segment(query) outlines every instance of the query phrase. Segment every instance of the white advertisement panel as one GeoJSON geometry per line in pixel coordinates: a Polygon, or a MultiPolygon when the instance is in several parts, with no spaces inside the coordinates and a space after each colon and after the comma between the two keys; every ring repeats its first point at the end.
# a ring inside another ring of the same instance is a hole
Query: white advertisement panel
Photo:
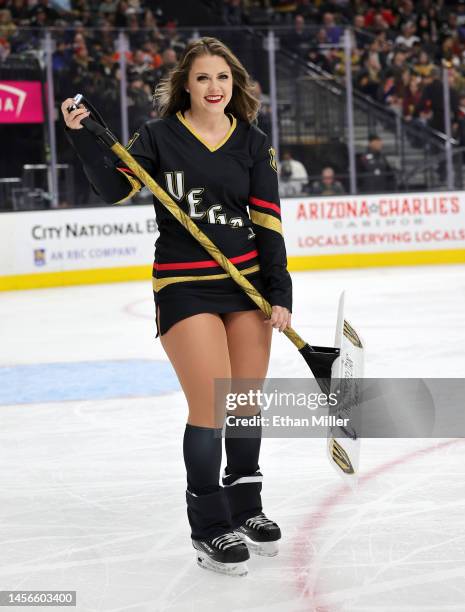
{"type": "Polygon", "coordinates": [[[118,206],[83,209],[71,209],[14,213],[5,213],[0,216],[0,276],[5,276],[108,268],[132,266],[149,266],[153,263],[154,243],[156,236],[156,226],[153,207],[149,205],[142,206],[118,206]]]}
{"type": "MultiPolygon", "coordinates": [[[[282,200],[281,207],[290,270],[326,267],[348,267],[360,265],[396,265],[416,263],[465,262],[465,192],[409,193],[407,194],[296,198],[282,200]]],[[[146,278],[153,261],[154,244],[157,234],[153,208],[150,204],[96,208],[6,213],[0,215],[0,289],[9,289],[141,278],[146,278]]]]}
{"type": "Polygon", "coordinates": [[[383,194],[352,196],[295,198],[282,200],[281,206],[287,251],[290,257],[347,254],[368,254],[409,251],[457,250],[465,248],[465,192],[441,192],[436,193],[383,194]]]}

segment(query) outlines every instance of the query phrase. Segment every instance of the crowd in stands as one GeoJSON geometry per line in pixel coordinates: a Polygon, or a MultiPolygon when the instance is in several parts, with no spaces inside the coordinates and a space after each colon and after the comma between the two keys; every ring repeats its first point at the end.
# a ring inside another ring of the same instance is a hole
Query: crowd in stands
{"type": "MultiPolygon", "coordinates": [[[[385,105],[408,120],[419,120],[439,130],[444,129],[441,113],[436,112],[442,101],[434,99],[441,93],[438,68],[441,63],[448,67],[454,119],[462,119],[464,115],[465,97],[465,1],[451,2],[444,0],[321,0],[223,0],[220,4],[219,25],[235,26],[244,24],[281,26],[279,33],[283,47],[323,70],[338,76],[343,76],[345,68],[342,38],[345,25],[353,26],[352,70],[356,87],[360,92],[385,105]]],[[[146,91],[148,99],[153,83],[169,69],[186,43],[186,34],[179,34],[175,19],[165,16],[153,0],[39,0],[0,0],[0,61],[4,61],[9,55],[35,48],[39,34],[24,31],[24,27],[42,28],[48,26],[57,28],[54,67],[60,78],[59,86],[72,84],[71,90],[88,83],[90,75],[95,85],[101,91],[102,80],[117,78],[119,57],[115,47],[116,28],[126,28],[129,39],[128,61],[132,92],[136,98],[146,91]]]]}
{"type": "MultiPolygon", "coordinates": [[[[294,158],[288,150],[284,150],[281,156],[281,161],[278,165],[279,177],[279,188],[281,197],[291,197],[303,194],[318,196],[337,196],[347,194],[347,189],[343,182],[336,177],[335,170],[330,166],[325,166],[318,177],[314,176],[309,176],[303,163],[294,158]]],[[[391,191],[396,187],[396,171],[391,165],[383,150],[384,142],[378,134],[373,133],[369,135],[366,149],[358,158],[358,191],[362,193],[381,193],[391,191]]]]}
{"type": "Polygon", "coordinates": [[[33,53],[40,49],[44,27],[53,27],[53,36],[55,43],[53,62],[55,93],[57,100],[69,96],[70,92],[83,91],[99,105],[114,124],[119,122],[119,99],[120,59],[117,42],[118,28],[124,28],[128,36],[127,67],[129,120],[131,130],[154,115],[152,104],[153,85],[171,69],[186,43],[185,35],[179,33],[175,21],[165,17],[152,1],[126,0],[96,2],[92,0],[71,0],[69,6],[47,0],[38,0],[32,5],[26,0],[0,0],[0,62],[5,62],[10,55],[33,53]]]}
{"type": "MultiPolygon", "coordinates": [[[[448,69],[454,136],[465,146],[465,1],[430,0],[231,0],[197,0],[214,11],[220,26],[275,26],[283,49],[320,70],[342,78],[345,70],[343,36],[346,26],[352,26],[352,70],[354,85],[357,90],[410,122],[426,125],[444,132],[444,113],[441,65],[448,69]]],[[[61,99],[76,91],[85,91],[117,130],[120,121],[119,100],[120,59],[117,44],[118,28],[124,28],[128,36],[127,66],[129,131],[155,115],[152,103],[153,86],[174,65],[193,30],[180,30],[174,17],[165,14],[154,0],[0,0],[0,65],[13,55],[28,53],[40,48],[44,28],[52,27],[56,45],[53,57],[56,99],[61,99]]],[[[266,111],[262,116],[262,129],[269,129],[266,111]]]]}
{"type": "MultiPolygon", "coordinates": [[[[225,3],[225,20],[234,23],[275,25],[282,47],[317,71],[328,74],[342,81],[345,76],[344,30],[349,26],[351,30],[351,64],[352,80],[356,91],[379,104],[394,115],[402,117],[412,128],[409,133],[411,142],[415,145],[415,129],[424,126],[445,133],[443,67],[448,77],[452,135],[461,147],[465,147],[465,0],[323,0],[315,2],[311,0],[230,0],[225,3]]],[[[367,178],[360,180],[359,189],[369,191],[387,187],[395,174],[383,154],[383,162],[377,165],[378,180],[370,179],[371,167],[380,153],[375,150],[380,138],[369,139],[366,152],[358,158],[358,172],[367,178]]],[[[307,184],[307,192],[317,193],[324,180],[307,184]]],[[[440,166],[440,174],[444,175],[444,167],[440,166]]]]}
{"type": "Polygon", "coordinates": [[[444,132],[444,109],[440,65],[448,69],[454,135],[464,144],[465,90],[465,1],[429,0],[331,0],[316,2],[310,0],[265,2],[229,0],[226,4],[225,13],[235,23],[240,21],[239,14],[245,24],[250,21],[250,14],[257,21],[256,11],[259,7],[262,20],[284,26],[281,31],[281,44],[291,52],[313,66],[337,77],[343,77],[345,73],[345,58],[343,44],[343,33],[346,26],[352,26],[352,51],[351,62],[353,79],[356,90],[388,108],[408,121],[418,122],[444,132]]]}
{"type": "MultiPolygon", "coordinates": [[[[37,0],[32,4],[26,0],[0,0],[0,68],[16,57],[43,59],[43,40],[45,28],[50,27],[54,41],[53,64],[55,101],[58,109],[62,100],[79,92],[84,93],[99,110],[113,130],[121,137],[120,58],[118,39],[120,28],[125,28],[129,43],[125,52],[127,85],[127,110],[129,134],[136,130],[142,123],[156,116],[152,101],[153,87],[175,64],[187,41],[187,35],[179,32],[176,21],[167,16],[150,0],[104,0],[100,2],[91,0],[64,0],[37,0]]],[[[64,137],[62,129],[56,131],[59,162],[73,165],[75,185],[75,204],[82,205],[97,202],[82,171],[64,137]]]]}

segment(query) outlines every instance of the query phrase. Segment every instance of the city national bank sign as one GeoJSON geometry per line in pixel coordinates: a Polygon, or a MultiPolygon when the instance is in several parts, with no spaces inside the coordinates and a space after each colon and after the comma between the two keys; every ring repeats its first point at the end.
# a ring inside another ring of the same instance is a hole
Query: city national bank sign
{"type": "Polygon", "coordinates": [[[157,228],[152,205],[127,205],[91,208],[12,212],[2,213],[0,227],[0,291],[5,290],[85,283],[150,279],[157,228]]]}
{"type": "Polygon", "coordinates": [[[44,123],[44,116],[42,100],[42,89],[40,81],[0,81],[0,123],[4,124],[9,123],[44,123]]]}

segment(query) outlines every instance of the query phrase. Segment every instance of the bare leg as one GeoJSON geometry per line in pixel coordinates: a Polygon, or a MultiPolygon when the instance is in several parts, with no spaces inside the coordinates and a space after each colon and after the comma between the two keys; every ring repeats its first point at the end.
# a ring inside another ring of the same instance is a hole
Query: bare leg
{"type": "MultiPolygon", "coordinates": [[[[272,332],[271,326],[264,323],[266,319],[264,314],[258,310],[223,314],[223,318],[226,330],[233,383],[232,391],[239,392],[247,392],[250,388],[249,383],[241,384],[240,379],[262,379],[266,377],[270,356],[272,332]]],[[[235,410],[235,414],[240,415],[256,414],[258,410],[256,406],[243,406],[235,410]]],[[[261,383],[254,388],[261,389],[261,383]]]]}
{"type": "Polygon", "coordinates": [[[182,320],[175,324],[161,338],[162,344],[178,376],[189,406],[189,416],[184,435],[183,451],[187,475],[186,503],[193,545],[196,550],[197,564],[217,572],[243,575],[247,572],[246,561],[249,557],[248,549],[237,535],[232,534],[231,513],[224,489],[219,486],[222,448],[221,428],[224,420],[224,400],[221,410],[215,410],[215,378],[230,378],[231,372],[227,339],[224,323],[219,315],[203,313],[182,320]],[[222,550],[222,538],[227,538],[229,548],[222,550]]]}
{"type": "Polygon", "coordinates": [[[215,415],[214,402],[214,378],[230,378],[231,372],[227,338],[224,323],[218,314],[202,313],[182,320],[175,324],[161,338],[162,345],[175,370],[187,400],[189,409],[188,423],[195,426],[215,428],[222,427],[223,421],[218,419],[220,415],[215,415]]]}
{"type": "MultiPolygon", "coordinates": [[[[262,476],[259,465],[259,458],[261,442],[261,425],[257,422],[256,415],[261,411],[259,406],[250,404],[238,408],[235,412],[239,418],[228,413],[225,444],[227,457],[227,466],[223,481],[225,493],[228,499],[233,525],[247,544],[250,550],[259,555],[274,556],[278,551],[278,541],[281,537],[279,526],[262,515],[262,502],[261,498],[262,476]]],[[[259,310],[226,314],[224,318],[228,342],[232,376],[231,391],[246,392],[261,389],[268,367],[271,345],[272,327],[264,323],[265,317],[259,310]],[[246,379],[256,379],[251,382],[246,379]]]]}

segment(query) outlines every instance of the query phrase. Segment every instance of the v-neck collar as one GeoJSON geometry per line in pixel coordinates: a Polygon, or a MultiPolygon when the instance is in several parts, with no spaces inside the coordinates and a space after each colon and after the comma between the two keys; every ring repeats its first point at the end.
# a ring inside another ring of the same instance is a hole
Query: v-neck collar
{"type": "Polygon", "coordinates": [[[213,146],[209,145],[193,128],[187,121],[180,110],[176,114],[176,116],[183,125],[188,129],[190,133],[204,145],[210,152],[214,152],[223,146],[229,139],[233,133],[236,128],[237,124],[237,120],[232,114],[228,113],[228,115],[231,119],[231,126],[229,130],[225,136],[220,142],[213,146]]]}

